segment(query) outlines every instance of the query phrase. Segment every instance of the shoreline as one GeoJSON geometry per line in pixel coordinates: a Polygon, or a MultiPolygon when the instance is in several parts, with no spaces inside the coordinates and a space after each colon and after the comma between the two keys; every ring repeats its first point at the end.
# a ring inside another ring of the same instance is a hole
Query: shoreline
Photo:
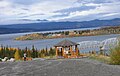
{"type": "Polygon", "coordinates": [[[101,27],[93,27],[91,28],[84,28],[72,29],[66,29],[58,30],[54,30],[42,31],[30,32],[17,33],[13,33],[5,34],[0,34],[0,36],[9,35],[19,35],[17,34],[22,35],[35,33],[43,33],[54,32],[65,31],[78,30],[82,30],[93,29],[97,29],[101,27]]]}
{"type": "MultiPolygon", "coordinates": [[[[35,40],[42,40],[53,39],[57,39],[64,38],[68,38],[81,37],[88,37],[97,36],[101,36],[114,35],[120,35],[118,34],[102,34],[98,35],[88,35],[78,36],[74,36],[62,37],[54,38],[50,38],[38,39],[32,39],[35,40]]],[[[17,40],[13,39],[16,41],[33,41],[31,40],[17,40]]]]}
{"type": "Polygon", "coordinates": [[[112,27],[114,26],[110,27],[107,27],[94,29],[90,29],[88,30],[89,29],[81,30],[76,30],[62,31],[63,30],[59,31],[55,32],[56,31],[52,32],[54,31],[51,32],[39,33],[40,32],[27,34],[20,36],[16,37],[14,40],[20,41],[31,40],[37,40],[50,39],[65,38],[77,37],[92,36],[107,35],[116,34],[120,34],[120,30],[119,32],[120,28],[119,26],[115,27],[116,26],[112,27]]]}

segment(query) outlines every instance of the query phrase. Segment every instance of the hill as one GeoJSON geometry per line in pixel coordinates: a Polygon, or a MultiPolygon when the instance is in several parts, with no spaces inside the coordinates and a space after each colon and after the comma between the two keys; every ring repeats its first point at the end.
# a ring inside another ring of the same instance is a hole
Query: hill
{"type": "Polygon", "coordinates": [[[27,32],[43,31],[56,30],[71,29],[86,28],[98,27],[111,26],[116,26],[120,25],[120,18],[114,18],[116,19],[106,20],[93,20],[89,21],[77,22],[67,22],[69,21],[65,22],[51,22],[45,21],[47,22],[34,23],[20,24],[6,25],[0,25],[0,29],[3,29],[3,27],[5,31],[0,32],[0,34],[12,33],[27,32]],[[13,30],[15,31],[10,31],[13,30]]]}

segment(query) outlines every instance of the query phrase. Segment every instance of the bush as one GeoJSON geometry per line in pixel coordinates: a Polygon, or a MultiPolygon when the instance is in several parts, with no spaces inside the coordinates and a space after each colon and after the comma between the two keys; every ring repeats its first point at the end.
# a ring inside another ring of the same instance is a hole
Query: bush
{"type": "Polygon", "coordinates": [[[20,50],[16,50],[14,57],[15,57],[15,60],[20,60],[21,59],[19,51],[20,50]]]}
{"type": "Polygon", "coordinates": [[[2,58],[0,58],[0,63],[2,60],[2,58]]]}
{"type": "Polygon", "coordinates": [[[118,45],[114,48],[110,50],[110,64],[120,65],[120,42],[119,45],[118,45]]]}

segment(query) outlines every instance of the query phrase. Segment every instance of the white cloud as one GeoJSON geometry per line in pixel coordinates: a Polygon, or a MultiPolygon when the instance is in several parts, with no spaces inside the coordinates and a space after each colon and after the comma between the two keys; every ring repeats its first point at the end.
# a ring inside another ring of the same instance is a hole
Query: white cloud
{"type": "MultiPolygon", "coordinates": [[[[67,19],[68,21],[68,18],[79,17],[77,16],[81,17],[85,16],[85,17],[96,14],[101,14],[101,17],[103,14],[103,18],[105,16],[113,16],[119,14],[120,14],[120,9],[117,7],[120,7],[120,2],[115,2],[114,3],[110,3],[98,4],[94,4],[93,3],[91,4],[92,3],[88,4],[85,5],[92,6],[97,6],[95,7],[97,8],[83,11],[78,11],[72,12],[66,17],[64,17],[60,18],[62,17],[57,18],[53,18],[53,20],[56,20],[65,19],[63,20],[67,19]],[[107,13],[107,14],[106,15],[106,13],[107,13]],[[105,15],[104,16],[104,14],[105,14],[105,15]]],[[[91,18],[92,18],[92,17],[91,16],[91,18]]]]}
{"type": "MultiPolygon", "coordinates": [[[[25,16],[25,15],[28,16],[32,14],[39,14],[43,13],[47,16],[44,17],[51,16],[54,14],[52,12],[57,10],[60,9],[74,7],[70,5],[76,0],[70,0],[72,1],[66,0],[69,2],[65,3],[67,2],[62,2],[59,0],[61,2],[60,5],[58,1],[44,1],[40,3],[37,3],[29,5],[26,6],[13,3],[8,1],[0,2],[2,5],[4,2],[5,5],[1,7],[0,5],[0,7],[4,9],[0,9],[0,11],[2,11],[0,14],[3,15],[10,17],[8,16],[14,16],[19,15],[18,17],[21,16],[25,16]],[[22,13],[24,13],[24,15],[20,15],[22,13]],[[26,9],[28,10],[23,10],[26,9]]],[[[54,15],[56,14],[55,12],[54,15]]]]}
{"type": "Polygon", "coordinates": [[[10,5],[12,3],[5,1],[0,1],[0,7],[6,7],[10,5]]]}
{"type": "Polygon", "coordinates": [[[85,17],[95,14],[100,14],[102,13],[101,17],[108,16],[113,16],[119,14],[120,14],[120,8],[119,10],[120,4],[119,0],[103,0],[105,1],[95,0],[65,0],[66,1],[62,0],[32,0],[28,1],[20,0],[0,0],[0,21],[14,20],[27,19],[35,20],[36,19],[40,19],[57,20],[65,20],[65,19],[69,20],[69,18],[78,17],[85,17]],[[71,12],[67,15],[59,17],[52,17],[55,15],[61,15],[64,13],[58,12],[53,12],[56,11],[66,9],[72,8],[75,7],[81,7],[84,6],[93,6],[97,8],[86,10],[80,10],[78,9],[77,11],[73,11],[71,12]],[[83,2],[80,2],[81,1],[83,2]]]}
{"type": "Polygon", "coordinates": [[[103,17],[107,17],[117,15],[119,15],[120,13],[111,13],[103,15],[103,17]]]}

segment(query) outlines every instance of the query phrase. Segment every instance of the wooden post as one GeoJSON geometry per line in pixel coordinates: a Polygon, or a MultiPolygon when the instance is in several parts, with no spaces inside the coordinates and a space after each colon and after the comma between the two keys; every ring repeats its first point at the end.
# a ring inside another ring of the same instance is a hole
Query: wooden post
{"type": "Polygon", "coordinates": [[[56,51],[56,59],[58,56],[58,49],[59,48],[55,47],[56,51]]]}
{"type": "Polygon", "coordinates": [[[75,45],[76,53],[77,57],[79,52],[77,45],[75,45]]]}
{"type": "Polygon", "coordinates": [[[71,56],[73,55],[72,50],[72,46],[70,46],[70,50],[71,56]]]}
{"type": "Polygon", "coordinates": [[[64,47],[62,47],[62,55],[64,58],[64,47]]]}

